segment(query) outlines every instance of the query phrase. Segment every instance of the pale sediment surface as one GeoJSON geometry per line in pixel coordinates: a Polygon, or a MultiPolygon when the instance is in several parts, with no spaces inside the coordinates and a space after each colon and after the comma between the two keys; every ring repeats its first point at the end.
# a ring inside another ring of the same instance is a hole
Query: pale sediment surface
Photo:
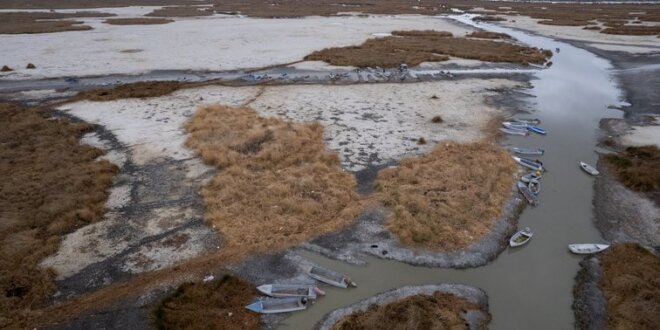
{"type": "Polygon", "coordinates": [[[360,44],[377,32],[389,32],[395,30],[444,30],[460,36],[473,29],[461,27],[445,19],[411,15],[356,17],[314,17],[290,19],[261,19],[216,15],[204,18],[177,18],[175,22],[163,25],[143,25],[121,26],[104,24],[98,19],[81,19],[95,29],[87,31],[64,32],[61,38],[55,38],[56,34],[38,34],[0,35],[0,42],[3,46],[3,64],[17,69],[13,72],[0,73],[1,78],[12,79],[119,74],[136,74],[154,70],[231,70],[243,68],[256,68],[299,61],[312,52],[325,48],[360,44]],[[27,63],[34,63],[38,68],[30,70],[23,69],[27,63]],[[124,50],[141,50],[138,52],[121,52],[124,50]]]}

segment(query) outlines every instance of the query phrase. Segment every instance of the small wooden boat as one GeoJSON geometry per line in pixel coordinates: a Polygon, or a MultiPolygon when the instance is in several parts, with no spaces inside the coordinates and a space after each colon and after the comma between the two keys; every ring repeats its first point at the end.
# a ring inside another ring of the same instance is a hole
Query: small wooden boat
{"type": "Polygon", "coordinates": [[[584,162],[580,162],[580,167],[586,172],[591,175],[595,176],[599,175],[599,171],[594,167],[584,162]]]}
{"type": "Polygon", "coordinates": [[[319,281],[338,287],[342,288],[346,288],[350,286],[354,287],[358,286],[350,280],[350,278],[340,273],[320,267],[316,266],[309,266],[303,269],[309,276],[319,281]]]}
{"type": "Polygon", "coordinates": [[[540,148],[526,148],[512,147],[511,149],[514,153],[522,155],[543,155],[544,153],[544,149],[540,148]]]}
{"type": "Polygon", "coordinates": [[[536,171],[545,171],[541,162],[537,160],[532,160],[525,158],[517,157],[513,156],[513,158],[516,162],[522,166],[529,168],[536,171]]]}
{"type": "Polygon", "coordinates": [[[525,229],[517,232],[511,237],[509,243],[511,247],[515,247],[520,246],[525,244],[530,240],[533,235],[529,227],[526,227],[525,229]]]}
{"type": "Polygon", "coordinates": [[[316,299],[318,295],[325,295],[325,293],[317,287],[309,285],[285,284],[265,284],[256,288],[262,293],[272,297],[304,297],[312,299],[316,299]]]}
{"type": "Polygon", "coordinates": [[[524,183],[519,181],[517,184],[519,190],[528,202],[530,204],[533,206],[537,206],[539,202],[537,197],[528,186],[524,183]]]}
{"type": "Polygon", "coordinates": [[[539,182],[542,177],[542,175],[540,171],[535,171],[537,172],[532,172],[528,174],[521,177],[520,181],[524,182],[525,183],[535,182],[539,182]]]}
{"type": "Polygon", "coordinates": [[[593,244],[589,243],[591,244],[572,244],[568,245],[569,250],[574,253],[577,254],[588,254],[597,253],[609,248],[610,245],[606,244],[593,244]]]}
{"type": "Polygon", "coordinates": [[[504,133],[507,134],[512,135],[527,136],[529,131],[521,129],[505,128],[500,128],[499,130],[504,133]]]}
{"type": "Polygon", "coordinates": [[[265,314],[284,313],[296,311],[303,310],[307,308],[307,298],[293,297],[288,298],[274,298],[270,299],[258,300],[249,305],[246,306],[246,308],[252,311],[259,313],[265,314]]]}
{"type": "Polygon", "coordinates": [[[528,125],[524,123],[514,122],[502,122],[502,126],[507,127],[505,128],[523,129],[527,129],[528,125]]]}
{"type": "Polygon", "coordinates": [[[512,121],[529,125],[536,125],[540,124],[540,120],[535,118],[514,118],[512,121]]]}
{"type": "Polygon", "coordinates": [[[527,128],[528,130],[542,135],[546,135],[547,134],[546,130],[540,127],[536,126],[527,126],[527,128]]]}

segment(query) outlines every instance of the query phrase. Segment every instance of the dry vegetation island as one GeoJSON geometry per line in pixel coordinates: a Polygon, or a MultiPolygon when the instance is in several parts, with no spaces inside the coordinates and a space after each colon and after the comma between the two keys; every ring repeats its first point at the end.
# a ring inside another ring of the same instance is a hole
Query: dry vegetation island
{"type": "Polygon", "coordinates": [[[76,95],[76,99],[80,100],[101,101],[108,101],[129,98],[134,98],[157,97],[167,95],[185,86],[185,84],[174,81],[149,81],[145,82],[139,82],[119,85],[108,88],[98,88],[80,92],[76,95]]]}
{"type": "Polygon", "coordinates": [[[399,167],[382,170],[377,177],[377,196],[383,204],[392,209],[386,226],[405,244],[440,251],[455,251],[466,247],[488,233],[495,220],[501,217],[504,205],[511,195],[515,179],[516,166],[507,151],[495,145],[484,143],[465,144],[443,143],[427,155],[403,160],[399,167]]]}
{"type": "MultiPolygon", "coordinates": [[[[526,65],[531,63],[542,64],[553,55],[551,51],[504,42],[482,40],[486,35],[482,34],[470,35],[466,38],[454,37],[450,32],[438,31],[395,31],[388,37],[369,39],[359,46],[337,47],[324,49],[313,53],[305,57],[305,60],[319,60],[335,65],[363,67],[376,66],[391,68],[403,63],[414,66],[424,62],[437,62],[449,60],[449,56],[493,62],[508,62],[526,65]]],[[[488,34],[488,38],[501,38],[504,36],[488,34]]]]}
{"type": "MultiPolygon", "coordinates": [[[[341,319],[333,326],[331,330],[372,330],[383,329],[385,324],[387,329],[399,330],[414,329],[429,329],[440,330],[445,329],[460,330],[469,328],[464,316],[467,310],[482,310],[485,315],[489,314],[482,306],[469,302],[464,298],[448,293],[436,292],[430,295],[426,294],[415,295],[384,305],[373,304],[365,311],[358,311],[341,319]]],[[[488,320],[482,323],[484,327],[488,324],[488,320]]]]}
{"type": "Polygon", "coordinates": [[[45,12],[4,12],[0,14],[0,34],[11,34],[42,33],[69,31],[90,30],[91,26],[82,25],[83,22],[72,20],[62,20],[69,18],[98,17],[105,17],[114,16],[113,14],[94,12],[81,12],[67,13],[45,12]]]}
{"type": "Polygon", "coordinates": [[[614,172],[618,180],[632,190],[643,192],[658,192],[660,189],[660,149],[653,145],[638,147],[627,147],[621,154],[614,154],[603,156],[606,162],[614,172]]]}
{"type": "Polygon", "coordinates": [[[660,322],[660,257],[655,254],[636,244],[622,244],[611,247],[600,256],[603,273],[601,288],[607,303],[607,312],[608,316],[607,329],[632,329],[649,330],[656,329],[660,322]]]}
{"type": "Polygon", "coordinates": [[[59,247],[61,237],[83,226],[100,219],[104,213],[107,193],[117,169],[114,165],[104,160],[96,160],[103,152],[79,142],[81,135],[92,128],[89,124],[73,123],[63,119],[49,118],[40,111],[3,103],[0,108],[0,180],[0,328],[26,328],[31,310],[42,307],[56,291],[53,270],[38,266],[44,258],[56,252],[59,247]]]}
{"type": "Polygon", "coordinates": [[[161,18],[145,18],[139,17],[137,18],[122,18],[108,19],[104,21],[104,23],[114,25],[146,25],[165,24],[170,23],[175,21],[171,19],[161,18]]]}
{"type": "Polygon", "coordinates": [[[325,150],[322,125],[316,124],[301,124],[288,122],[277,118],[261,118],[252,109],[210,106],[198,110],[186,127],[191,134],[187,146],[197,151],[205,162],[223,170],[202,190],[206,206],[207,221],[220,232],[226,241],[225,248],[240,254],[246,254],[279,250],[301,243],[313,237],[338,230],[350,224],[361,210],[361,202],[355,190],[356,184],[353,175],[341,169],[338,155],[325,150]]]}

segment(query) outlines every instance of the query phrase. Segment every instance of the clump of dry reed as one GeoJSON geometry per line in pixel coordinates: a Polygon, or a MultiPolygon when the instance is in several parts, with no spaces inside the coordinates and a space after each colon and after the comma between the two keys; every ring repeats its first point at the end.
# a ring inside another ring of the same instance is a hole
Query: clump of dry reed
{"type": "MultiPolygon", "coordinates": [[[[472,303],[463,298],[449,293],[436,292],[432,294],[420,294],[404,298],[381,306],[376,304],[370,305],[366,311],[358,311],[342,318],[331,328],[335,330],[350,330],[357,329],[370,330],[383,329],[386,324],[388,329],[398,330],[413,329],[469,329],[468,325],[464,317],[465,312],[469,310],[480,310],[485,314],[490,316],[482,306],[472,303]]],[[[487,325],[490,320],[484,320],[483,325],[487,325]]]]}
{"type": "Polygon", "coordinates": [[[109,88],[100,88],[79,92],[76,98],[81,100],[102,101],[108,101],[127,98],[136,98],[157,97],[169,94],[183,87],[184,84],[174,81],[150,81],[148,82],[139,82],[120,85],[109,88]]]}
{"type": "Polygon", "coordinates": [[[157,329],[223,329],[227,330],[258,329],[260,325],[260,319],[259,315],[246,309],[245,306],[252,302],[258,295],[253,285],[235,276],[225,275],[220,279],[205,283],[187,283],[183,284],[157,306],[152,316],[152,325],[157,329]]]}
{"type": "Polygon", "coordinates": [[[493,62],[508,62],[526,65],[530,63],[542,64],[553,55],[551,51],[517,45],[511,43],[477,39],[452,37],[451,33],[442,31],[394,31],[390,37],[369,39],[359,46],[337,47],[323,49],[306,56],[304,60],[319,60],[335,65],[365,67],[373,66],[390,67],[396,67],[403,63],[414,66],[424,62],[436,62],[449,60],[449,56],[493,62]]]}
{"type": "Polygon", "coordinates": [[[652,145],[639,147],[629,147],[623,152],[619,154],[606,155],[604,158],[609,167],[613,170],[618,180],[631,189],[636,191],[647,192],[652,192],[660,190],[660,149],[652,145]]]}
{"type": "Polygon", "coordinates": [[[355,191],[356,183],[354,177],[341,169],[338,156],[325,150],[322,125],[293,123],[275,118],[261,118],[253,109],[218,106],[208,106],[200,109],[186,126],[190,134],[187,145],[198,152],[206,162],[222,170],[203,190],[208,221],[219,230],[226,240],[226,248],[239,250],[248,253],[264,252],[290,247],[322,234],[338,230],[351,223],[361,209],[361,203],[355,191]]]}
{"type": "Polygon", "coordinates": [[[115,166],[106,161],[96,161],[97,157],[103,154],[100,150],[79,143],[79,137],[91,128],[88,124],[75,124],[62,120],[49,119],[38,111],[4,103],[0,105],[0,152],[3,156],[0,162],[0,260],[0,328],[25,328],[29,311],[41,307],[55,291],[54,271],[38,266],[43,258],[57,251],[62,236],[101,218],[104,212],[109,187],[117,170],[115,166]]]}
{"type": "Polygon", "coordinates": [[[502,215],[502,208],[511,195],[516,167],[508,152],[497,146],[486,143],[460,144],[455,143],[440,144],[429,154],[416,158],[403,159],[399,167],[382,170],[377,179],[377,198],[392,210],[387,221],[387,226],[404,244],[439,251],[455,251],[465,248],[488,233],[494,221],[502,215]]]}
{"type": "Polygon", "coordinates": [[[612,247],[600,255],[603,274],[601,281],[601,287],[607,303],[608,329],[629,329],[650,330],[657,329],[660,325],[660,258],[637,244],[620,244],[612,247]]]}

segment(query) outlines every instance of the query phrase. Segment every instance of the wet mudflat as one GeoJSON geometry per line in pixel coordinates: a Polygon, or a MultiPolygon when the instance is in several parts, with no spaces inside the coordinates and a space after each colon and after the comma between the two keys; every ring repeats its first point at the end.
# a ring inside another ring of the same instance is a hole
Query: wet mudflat
{"type": "MultiPolygon", "coordinates": [[[[464,270],[438,269],[419,267],[368,257],[366,266],[358,267],[325,258],[311,253],[303,252],[305,257],[324,266],[349,274],[359,285],[357,289],[345,290],[329,288],[326,296],[305,312],[294,314],[282,323],[281,329],[309,329],[328,312],[381,292],[401,286],[446,283],[458,283],[479,287],[487,292],[492,316],[491,329],[564,329],[573,327],[574,317],[571,308],[574,279],[581,258],[571,255],[567,249],[567,244],[581,242],[602,242],[601,236],[593,224],[593,179],[581,171],[578,165],[579,160],[595,164],[598,157],[596,150],[598,125],[601,118],[617,118],[622,114],[607,107],[619,103],[620,94],[610,74],[611,65],[606,61],[586,51],[562,42],[492,25],[478,24],[487,30],[506,33],[523,42],[537,47],[554,50],[560,47],[560,52],[555,54],[550,68],[536,74],[537,79],[532,81],[529,116],[541,119],[541,126],[550,132],[547,136],[510,137],[506,139],[505,145],[544,148],[546,152],[542,159],[547,170],[543,178],[539,207],[525,209],[519,220],[519,228],[530,227],[535,235],[529,244],[520,248],[507,250],[491,263],[482,267],[464,270]]],[[[468,17],[457,17],[459,21],[472,25],[468,17]]]]}

